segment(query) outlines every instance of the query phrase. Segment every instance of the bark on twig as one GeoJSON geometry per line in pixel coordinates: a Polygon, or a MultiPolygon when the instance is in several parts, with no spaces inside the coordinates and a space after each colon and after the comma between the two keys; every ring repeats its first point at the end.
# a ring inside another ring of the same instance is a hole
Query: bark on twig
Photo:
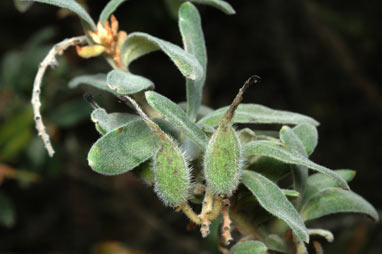
{"type": "Polygon", "coordinates": [[[66,39],[61,42],[56,44],[49,52],[42,62],[40,63],[39,68],[34,81],[32,97],[31,101],[32,103],[34,113],[34,117],[36,125],[36,128],[44,143],[44,145],[48,152],[51,158],[55,152],[51,144],[49,136],[44,125],[40,111],[41,104],[40,100],[41,86],[43,77],[48,66],[52,66],[53,67],[58,65],[56,58],[56,55],[62,54],[68,47],[77,45],[82,44],[86,42],[86,36],[80,36],[66,39]]]}

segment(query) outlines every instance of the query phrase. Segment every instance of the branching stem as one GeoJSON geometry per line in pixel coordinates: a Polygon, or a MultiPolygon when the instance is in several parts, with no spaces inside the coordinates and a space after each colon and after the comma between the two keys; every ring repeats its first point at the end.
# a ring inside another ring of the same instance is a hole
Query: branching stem
{"type": "Polygon", "coordinates": [[[55,152],[53,148],[48,134],[44,125],[40,111],[41,104],[40,97],[42,80],[44,76],[46,70],[49,65],[53,67],[58,65],[56,58],[56,55],[61,55],[68,47],[77,45],[82,44],[86,42],[86,36],[79,36],[68,39],[66,39],[55,45],[49,52],[42,62],[40,63],[39,68],[34,81],[32,97],[32,104],[34,113],[34,117],[36,125],[36,128],[44,143],[44,145],[48,152],[51,158],[55,152]]]}

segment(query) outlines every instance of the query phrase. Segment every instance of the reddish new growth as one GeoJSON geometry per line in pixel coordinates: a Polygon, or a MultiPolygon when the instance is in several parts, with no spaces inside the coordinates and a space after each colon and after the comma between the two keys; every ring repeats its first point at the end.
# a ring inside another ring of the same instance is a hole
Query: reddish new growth
{"type": "Polygon", "coordinates": [[[91,38],[95,44],[82,47],[77,46],[77,52],[81,57],[88,58],[97,56],[103,53],[105,53],[110,56],[111,56],[117,68],[122,68],[122,63],[120,53],[121,47],[127,36],[125,31],[118,31],[119,25],[114,15],[112,15],[109,23],[108,19],[103,26],[99,20],[96,31],[88,31],[88,34],[91,38]]]}

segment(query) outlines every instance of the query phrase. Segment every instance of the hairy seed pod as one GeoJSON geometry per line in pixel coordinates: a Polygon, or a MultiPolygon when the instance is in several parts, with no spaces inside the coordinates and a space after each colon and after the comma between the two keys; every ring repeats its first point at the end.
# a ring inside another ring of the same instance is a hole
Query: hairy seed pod
{"type": "Polygon", "coordinates": [[[239,179],[241,174],[241,152],[239,139],[234,129],[231,124],[228,123],[224,125],[220,125],[211,138],[207,147],[204,162],[204,173],[208,186],[214,193],[218,194],[231,195],[233,191],[235,191],[239,183],[239,179]]]}
{"type": "Polygon", "coordinates": [[[161,145],[160,149],[156,153],[153,158],[154,188],[155,191],[161,200],[168,206],[175,207],[183,205],[189,198],[191,190],[191,179],[190,168],[185,155],[174,140],[169,136],[154,122],[144,113],[136,102],[128,96],[120,97],[121,100],[128,99],[134,106],[143,119],[150,128],[159,138],[161,145]]]}
{"type": "Polygon", "coordinates": [[[174,207],[184,204],[189,199],[191,184],[191,179],[190,170],[184,155],[176,143],[170,139],[167,141],[163,141],[161,147],[155,155],[154,157],[153,168],[155,184],[154,190],[163,202],[167,205],[174,207]]]}
{"type": "Polygon", "coordinates": [[[233,101],[210,140],[207,147],[204,159],[204,174],[208,187],[216,194],[221,194],[230,196],[236,189],[239,183],[242,165],[242,155],[240,142],[239,138],[232,125],[232,119],[237,108],[242,100],[242,96],[244,92],[250,84],[259,82],[260,78],[257,76],[253,76],[247,80],[233,101]]]}

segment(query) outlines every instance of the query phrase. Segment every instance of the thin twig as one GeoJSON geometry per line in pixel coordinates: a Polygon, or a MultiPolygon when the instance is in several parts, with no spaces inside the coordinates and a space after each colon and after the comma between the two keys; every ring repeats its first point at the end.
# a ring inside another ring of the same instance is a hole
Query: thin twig
{"type": "Polygon", "coordinates": [[[208,215],[212,212],[213,206],[213,202],[214,196],[212,192],[208,189],[206,189],[206,190],[203,202],[201,214],[199,216],[202,222],[201,229],[201,233],[203,238],[207,237],[209,234],[210,233],[209,226],[211,222],[208,217],[208,215]]]}
{"type": "Polygon", "coordinates": [[[198,216],[188,204],[189,203],[186,203],[179,207],[179,208],[192,222],[198,225],[200,225],[202,222],[198,216]]]}
{"type": "Polygon", "coordinates": [[[228,245],[233,239],[231,235],[231,222],[232,222],[229,216],[229,205],[230,207],[229,199],[224,199],[224,205],[221,212],[223,217],[222,234],[225,244],[228,245]]]}
{"type": "Polygon", "coordinates": [[[51,157],[52,157],[55,152],[51,144],[49,136],[44,125],[40,111],[41,104],[40,100],[41,86],[43,77],[48,66],[52,66],[53,67],[58,65],[56,58],[56,55],[61,55],[68,47],[76,45],[86,43],[86,36],[79,36],[68,39],[66,39],[55,45],[49,52],[42,62],[40,63],[39,68],[34,81],[32,97],[32,104],[34,113],[34,117],[36,124],[36,128],[44,143],[46,149],[51,157]]]}

